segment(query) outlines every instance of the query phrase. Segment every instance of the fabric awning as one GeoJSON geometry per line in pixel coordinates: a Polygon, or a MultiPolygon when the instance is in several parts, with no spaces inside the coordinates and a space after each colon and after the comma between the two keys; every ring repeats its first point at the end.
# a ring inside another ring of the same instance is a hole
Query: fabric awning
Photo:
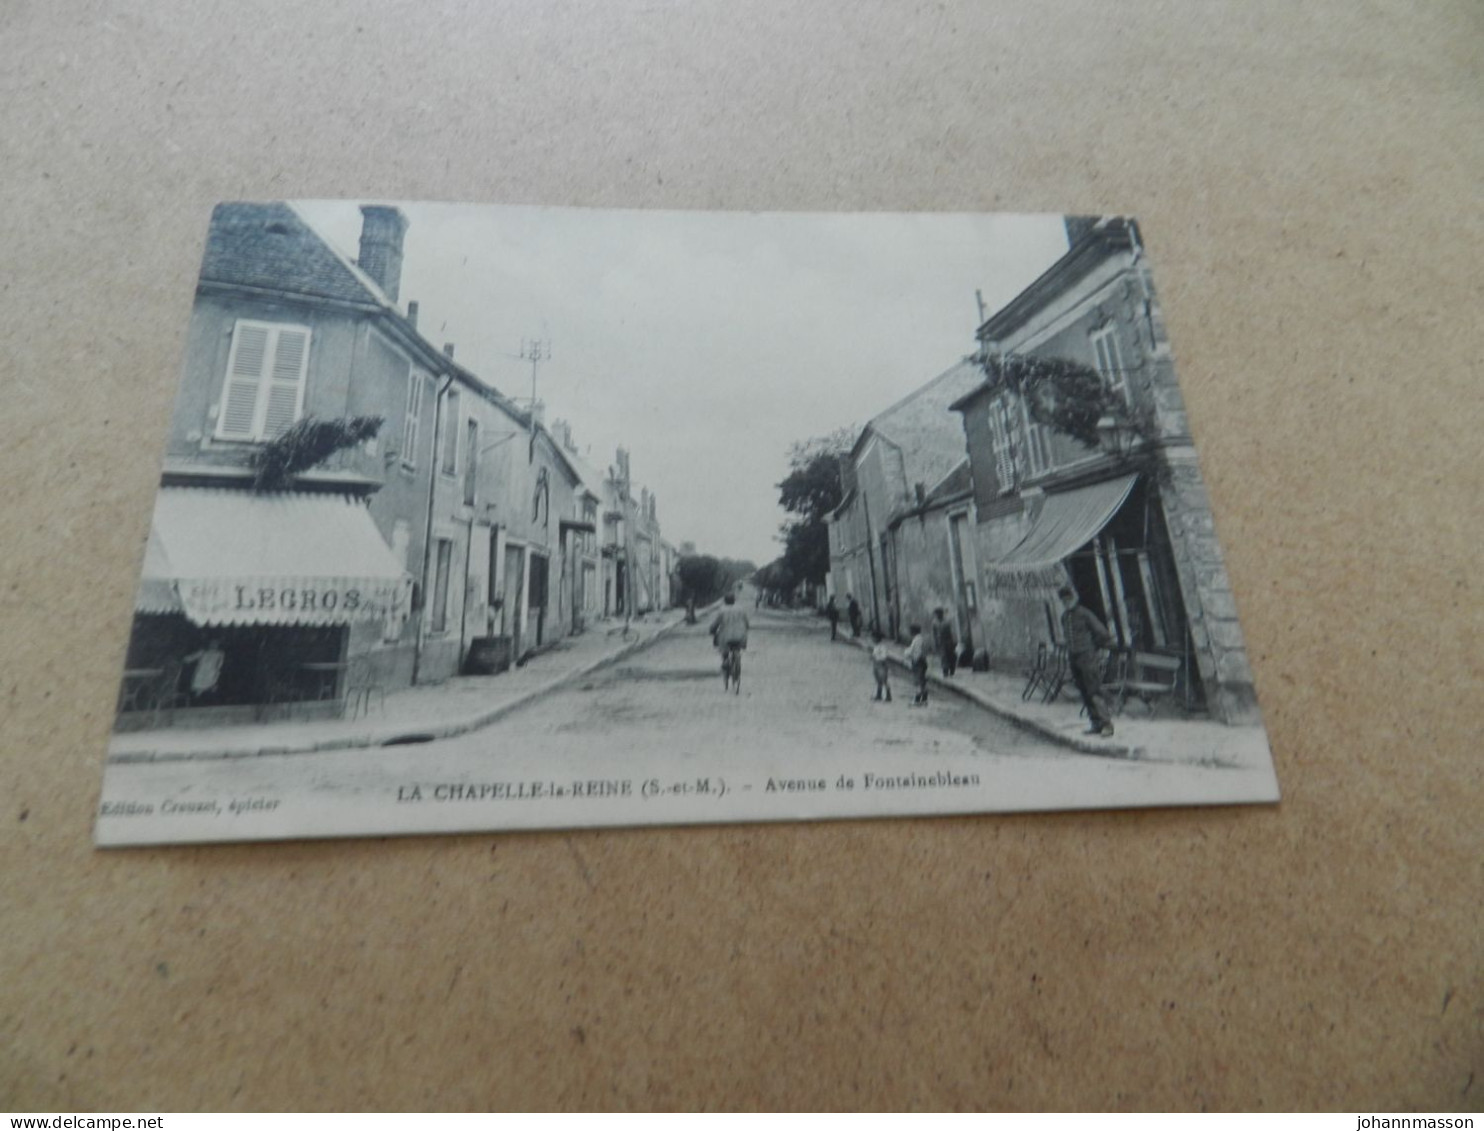
{"type": "Polygon", "coordinates": [[[242,491],[196,488],[163,488],[159,491],[135,609],[141,612],[180,612],[199,625],[331,625],[407,612],[412,581],[383,540],[364,504],[340,496],[287,493],[257,495],[242,491]]]}
{"type": "Polygon", "coordinates": [[[1042,570],[1061,562],[1100,533],[1127,499],[1137,478],[1137,474],[1129,474],[1120,478],[1048,496],[1037,518],[1023,539],[1002,559],[989,565],[990,570],[1007,573],[1018,573],[1042,570]]]}
{"type": "Polygon", "coordinates": [[[184,612],[183,607],[177,594],[168,557],[153,523],[146,548],[140,584],[137,591],[135,607],[137,612],[157,614],[184,612]]]}

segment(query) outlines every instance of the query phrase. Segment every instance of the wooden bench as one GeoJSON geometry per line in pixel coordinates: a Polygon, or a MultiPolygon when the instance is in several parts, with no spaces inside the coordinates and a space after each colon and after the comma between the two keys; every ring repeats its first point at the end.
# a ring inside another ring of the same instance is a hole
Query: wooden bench
{"type": "Polygon", "coordinates": [[[1114,711],[1121,714],[1129,699],[1136,698],[1143,702],[1152,718],[1158,701],[1173,694],[1176,689],[1183,662],[1178,656],[1149,652],[1133,651],[1120,653],[1104,690],[1114,698],[1114,711]]]}

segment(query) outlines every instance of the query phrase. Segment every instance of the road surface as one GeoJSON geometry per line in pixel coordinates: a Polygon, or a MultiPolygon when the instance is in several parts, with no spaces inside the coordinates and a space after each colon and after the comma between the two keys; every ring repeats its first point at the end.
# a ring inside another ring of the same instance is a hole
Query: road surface
{"type": "Polygon", "coordinates": [[[831,643],[820,619],[787,612],[747,609],[753,622],[740,695],[723,691],[718,660],[704,624],[683,629],[616,665],[514,712],[483,730],[447,739],[375,748],[222,760],[110,765],[99,841],[136,843],[390,833],[992,811],[1221,801],[1239,798],[1246,781],[1241,770],[1122,762],[1075,753],[962,700],[936,692],[927,707],[911,707],[909,682],[894,668],[892,703],[876,703],[869,655],[845,642],[831,643]]]}

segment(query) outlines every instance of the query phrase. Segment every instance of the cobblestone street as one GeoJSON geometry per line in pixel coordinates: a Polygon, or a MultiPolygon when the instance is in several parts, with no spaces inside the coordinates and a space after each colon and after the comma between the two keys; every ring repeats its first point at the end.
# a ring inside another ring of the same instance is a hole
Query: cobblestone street
{"type": "Polygon", "coordinates": [[[870,663],[863,651],[829,640],[817,619],[799,614],[756,611],[740,696],[722,691],[717,659],[704,625],[683,628],[653,646],[471,733],[434,741],[298,754],[112,765],[101,825],[111,843],[156,842],[160,816],[181,839],[202,840],[570,826],[782,819],[1217,802],[1253,789],[1250,772],[1240,768],[1150,764],[1079,754],[956,697],[936,692],[926,708],[909,707],[910,692],[900,670],[893,670],[893,703],[873,703],[870,663]]]}

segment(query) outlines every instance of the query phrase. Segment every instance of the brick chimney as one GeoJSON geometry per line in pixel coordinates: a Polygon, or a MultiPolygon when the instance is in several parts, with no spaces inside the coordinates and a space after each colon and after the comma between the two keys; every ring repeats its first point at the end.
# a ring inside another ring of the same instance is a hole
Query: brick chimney
{"type": "Polygon", "coordinates": [[[361,210],[363,217],[358,266],[378,284],[390,300],[395,303],[398,297],[403,256],[403,239],[409,223],[399,209],[390,206],[362,205],[361,210]]]}

